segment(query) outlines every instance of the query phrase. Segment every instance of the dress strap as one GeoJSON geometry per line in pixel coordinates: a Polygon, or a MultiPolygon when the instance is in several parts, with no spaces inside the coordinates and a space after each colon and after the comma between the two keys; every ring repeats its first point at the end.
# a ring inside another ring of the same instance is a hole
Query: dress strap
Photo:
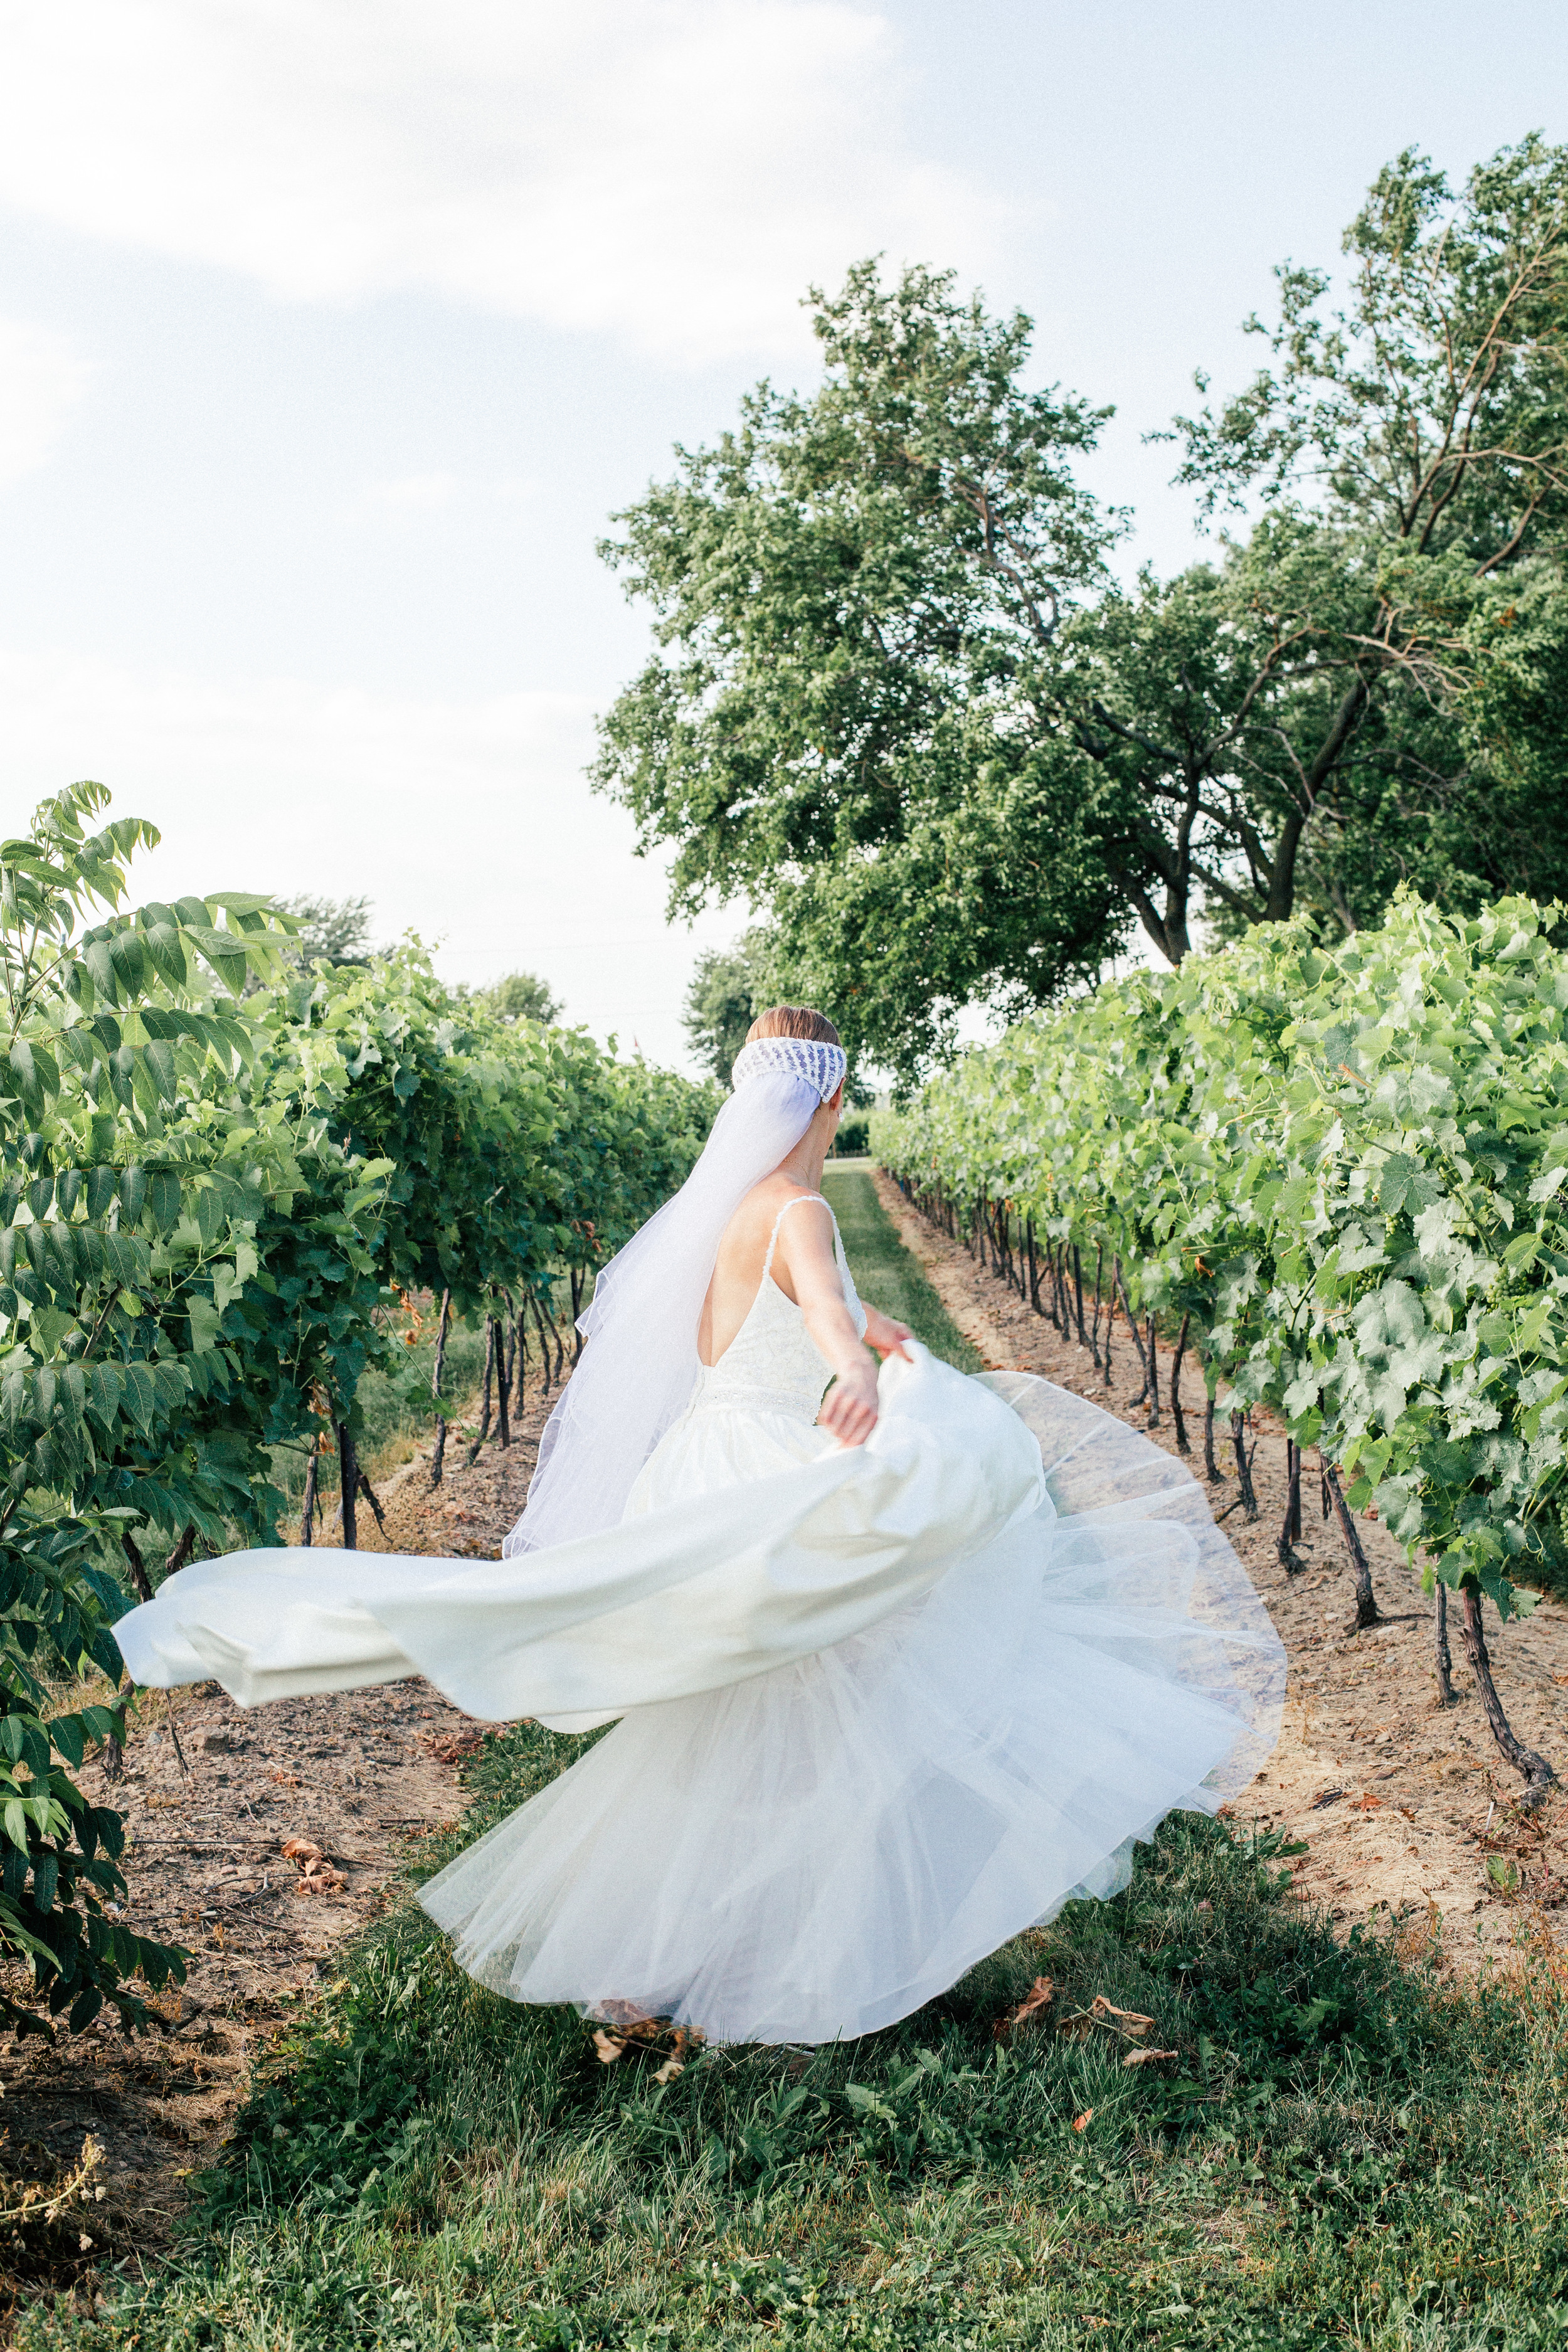
{"type": "Polygon", "coordinates": [[[771,1233],[763,1271],[762,1280],[765,1283],[771,1271],[779,1233],[784,1218],[791,1209],[804,1202],[815,1202],[829,1208],[829,1214],[834,1225],[837,1244],[837,1221],[829,1205],[822,1195],[806,1192],[802,1192],[793,1197],[783,1205],[776,1217],[771,1233]]]}

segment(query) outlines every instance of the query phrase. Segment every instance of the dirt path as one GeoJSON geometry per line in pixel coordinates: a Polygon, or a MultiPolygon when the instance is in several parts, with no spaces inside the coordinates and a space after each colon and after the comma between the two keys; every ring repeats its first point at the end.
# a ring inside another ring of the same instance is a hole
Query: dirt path
{"type": "MultiPolygon", "coordinates": [[[[1436,1941],[1439,1969],[1474,1968],[1501,1958],[1568,1896],[1568,1797],[1556,1793],[1533,1820],[1521,1820],[1511,1802],[1522,1784],[1497,1753],[1450,1618],[1457,1705],[1436,1702],[1432,1604],[1385,1530],[1364,1517],[1358,1524],[1386,1623],[1358,1634],[1350,1631],[1354,1594],[1336,1524],[1320,1519],[1315,1456],[1303,1479],[1302,1571],[1288,1575],[1276,1555],[1287,1496],[1283,1433],[1260,1427],[1253,1469],[1260,1517],[1250,1526],[1233,1511],[1225,1527],[1271,1612],[1289,1655],[1289,1700],[1280,1748],[1237,1811],[1305,1842],[1308,1851],[1293,1864],[1297,1888],[1346,1931],[1357,1921],[1395,1927],[1412,1955],[1436,1941]]],[[[1140,1381],[1135,1352],[1119,1318],[1110,1391],[1088,1354],[1026,1305],[1010,1286],[928,1223],[879,1171],[874,1179],[881,1201],[959,1327],[993,1366],[1034,1370],[1144,1427],[1144,1412],[1130,1405],[1140,1381]]],[[[1568,1608],[1547,1599],[1529,1619],[1501,1629],[1490,1616],[1487,1634],[1500,1694],[1517,1733],[1568,1776],[1568,1608]]],[[[1181,1388],[1200,1478],[1203,1384],[1189,1358],[1181,1388]]],[[[1168,1409],[1153,1436],[1174,1453],[1177,1444],[1168,1409]]],[[[1215,1496],[1217,1512],[1237,1494],[1234,1474],[1215,1496]]],[[[1170,1352],[1162,1348],[1162,1394],[1168,1394],[1170,1352]]]]}
{"type": "MultiPolygon", "coordinates": [[[[125,1918],[141,1932],[191,1952],[187,1986],[155,2000],[164,2031],[130,2042],[104,2018],[82,2035],[0,2046],[0,2173],[47,2182],[70,2172],[89,2133],[103,2151],[95,2180],[106,2191],[88,2223],[82,2265],[162,2250],[184,2198],[184,2179],[213,2158],[244,2095],[250,2071],[311,1988],[331,1972],[334,1951],[383,1910],[410,1842],[450,1826],[462,1809],[458,1768],[483,1732],[418,1678],[393,1685],[240,1710],[212,1683],[172,1694],[144,1693],[118,1779],[90,1763],[79,1776],[89,1796],[121,1811],[127,1826],[125,1918]],[[317,1846],[333,1874],[321,1892],[303,1892],[301,1867],[281,1852],[295,1838],[317,1846]]],[[[488,1445],[472,1469],[450,1443],[441,1488],[430,1489],[428,1445],[382,1490],[387,1531],[361,1506],[361,1548],[491,1558],[521,1510],[550,1399],[533,1392],[510,1450],[488,1445]]],[[[48,2275],[61,2279],[61,2231],[47,2250],[48,2275]]],[[[316,1541],[338,1545],[342,1532],[323,1524],[316,1541]]]]}

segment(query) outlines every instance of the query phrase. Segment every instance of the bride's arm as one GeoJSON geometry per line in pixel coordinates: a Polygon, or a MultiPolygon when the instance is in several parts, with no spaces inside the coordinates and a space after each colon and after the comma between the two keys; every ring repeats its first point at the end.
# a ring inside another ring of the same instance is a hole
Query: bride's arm
{"type": "Polygon", "coordinates": [[[778,1255],[784,1257],[791,1287],[802,1310],[807,1330],[836,1377],[818,1420],[840,1443],[852,1447],[864,1444],[878,1418],[877,1369],[871,1354],[862,1343],[847,1304],[833,1246],[833,1222],[824,1207],[806,1203],[796,1209],[782,1228],[778,1255]]]}

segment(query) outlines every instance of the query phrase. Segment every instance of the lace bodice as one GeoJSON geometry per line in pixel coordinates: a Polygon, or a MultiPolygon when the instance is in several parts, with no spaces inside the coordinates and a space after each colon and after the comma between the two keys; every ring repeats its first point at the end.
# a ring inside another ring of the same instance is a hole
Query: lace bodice
{"type": "MultiPolygon", "coordinates": [[[[802,1308],[787,1297],[773,1278],[771,1271],[783,1216],[804,1201],[821,1201],[822,1196],[803,1193],[785,1203],[773,1227],[757,1296],[740,1329],[713,1367],[701,1367],[689,1411],[766,1412],[815,1423],[831,1370],[807,1331],[802,1308]]],[[[862,1335],[867,1318],[854,1287],[835,1217],[835,1250],[846,1302],[862,1335]]]]}

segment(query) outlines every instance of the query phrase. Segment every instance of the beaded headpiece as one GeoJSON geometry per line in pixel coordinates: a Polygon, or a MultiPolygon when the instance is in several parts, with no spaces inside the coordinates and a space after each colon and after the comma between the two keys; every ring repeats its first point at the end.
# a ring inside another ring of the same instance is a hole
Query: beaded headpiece
{"type": "Polygon", "coordinates": [[[824,1041],[776,1036],[759,1039],[746,1045],[735,1057],[731,1081],[737,1089],[752,1078],[782,1072],[802,1077],[813,1087],[822,1102],[828,1101],[845,1077],[847,1059],[842,1046],[824,1041]]]}

